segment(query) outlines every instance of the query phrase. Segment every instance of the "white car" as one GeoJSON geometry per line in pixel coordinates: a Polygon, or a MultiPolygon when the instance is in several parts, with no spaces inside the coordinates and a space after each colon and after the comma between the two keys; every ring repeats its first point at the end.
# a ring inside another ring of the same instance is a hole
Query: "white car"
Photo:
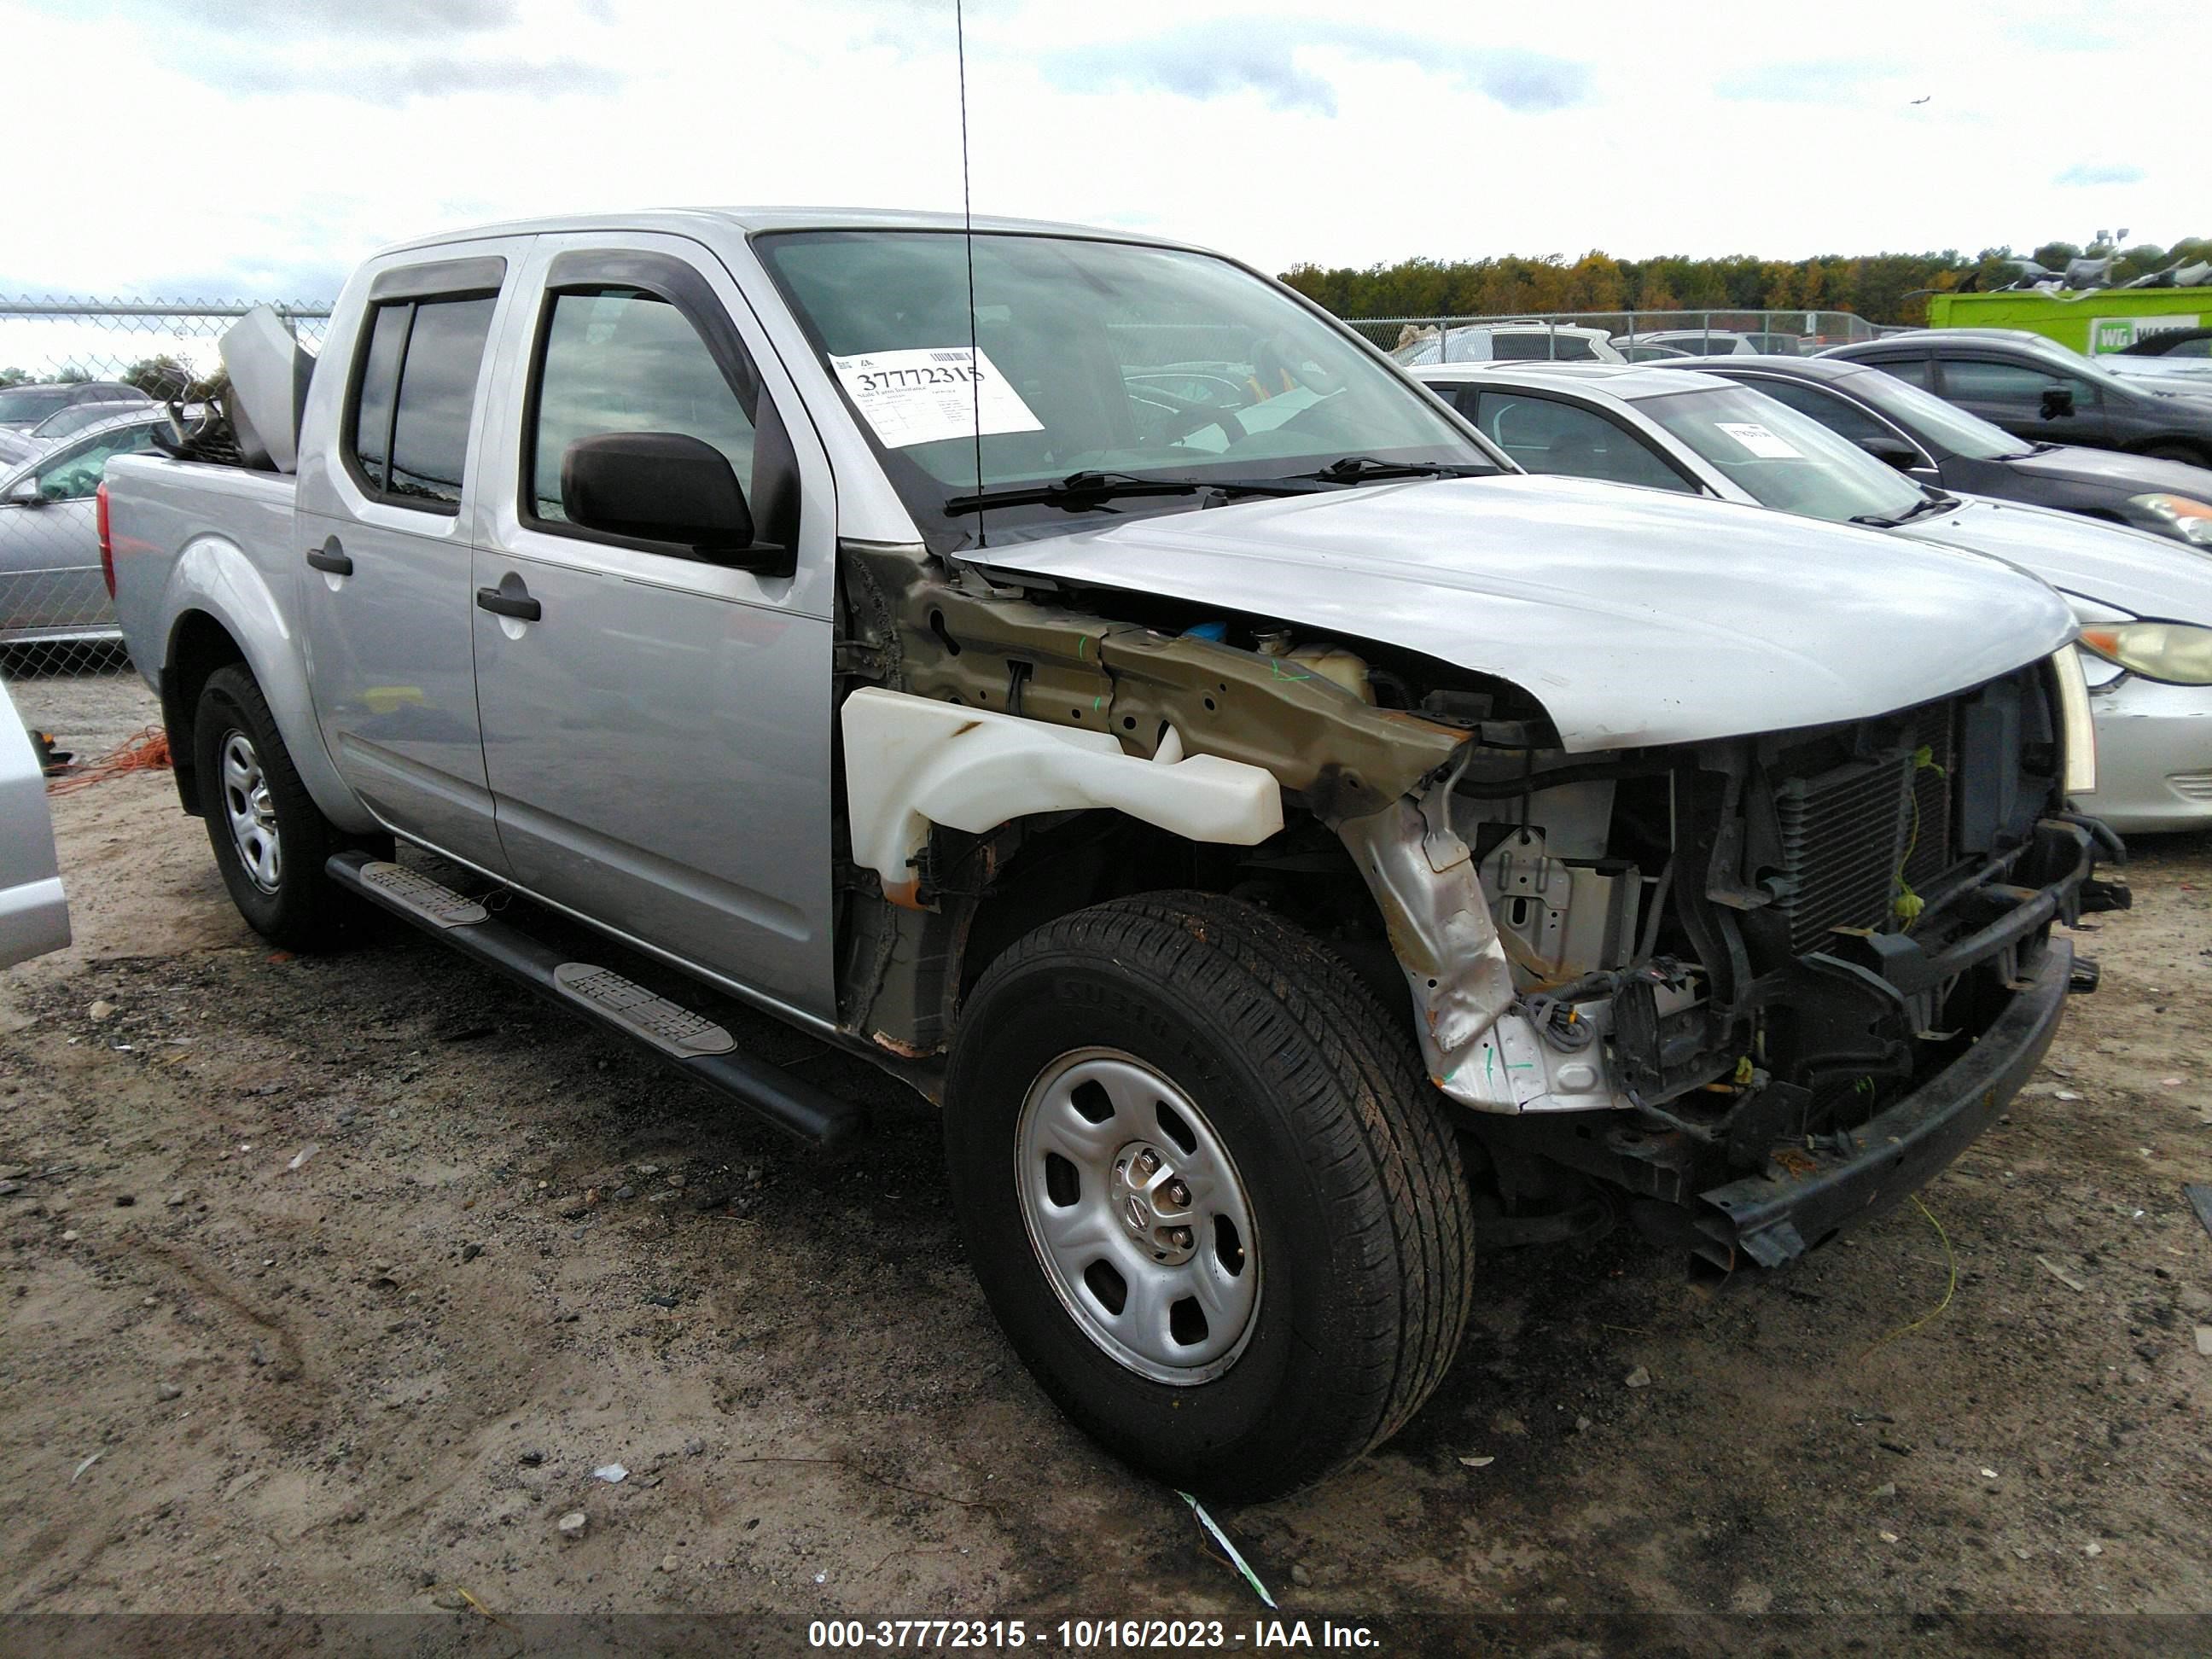
{"type": "Polygon", "coordinates": [[[59,875],[42,769],[32,741],[15,713],[3,683],[0,683],[0,968],[64,947],[71,941],[67,904],[59,875]]]}
{"type": "MultiPolygon", "coordinates": [[[[1751,336],[1729,330],[1698,328],[1654,331],[1639,331],[1612,337],[1611,343],[1624,350],[1632,346],[1665,346],[1690,356],[1752,355],[1763,349],[1751,336]]],[[[1779,337],[1761,336],[1762,339],[1771,340],[1779,337]]]]}
{"type": "Polygon", "coordinates": [[[1498,361],[1626,362],[1602,329],[1536,322],[1447,326],[1440,334],[1434,327],[1419,331],[1389,354],[1401,367],[1411,368],[1437,363],[1498,361]]]}
{"type": "Polygon", "coordinates": [[[2154,356],[2107,353],[2093,358],[2097,366],[2127,380],[2141,381],[2167,389],[2186,391],[2212,389],[2212,359],[2185,356],[2154,356]]]}
{"type": "MultiPolygon", "coordinates": [[[[1956,495],[1913,482],[1799,411],[1744,385],[1663,368],[1540,365],[1427,368],[1418,375],[1528,471],[1595,478],[1756,505],[1991,555],[2041,576],[2067,598],[2081,625],[2099,750],[2098,787],[2079,804],[2118,830],[2134,832],[2199,828],[2212,823],[2212,567],[2201,554],[2148,532],[2025,504],[1956,495]]],[[[1899,592],[1901,614],[1913,596],[1899,592]]]]}

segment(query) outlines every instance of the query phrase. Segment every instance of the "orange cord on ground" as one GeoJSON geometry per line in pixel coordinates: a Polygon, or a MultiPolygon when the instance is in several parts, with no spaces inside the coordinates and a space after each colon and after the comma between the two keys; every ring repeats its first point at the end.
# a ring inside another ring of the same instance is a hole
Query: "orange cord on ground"
{"type": "Polygon", "coordinates": [[[69,793],[122,774],[168,769],[173,762],[165,729],[149,726],[137,732],[103,756],[71,769],[66,775],[48,782],[47,792],[51,796],[69,793]]]}

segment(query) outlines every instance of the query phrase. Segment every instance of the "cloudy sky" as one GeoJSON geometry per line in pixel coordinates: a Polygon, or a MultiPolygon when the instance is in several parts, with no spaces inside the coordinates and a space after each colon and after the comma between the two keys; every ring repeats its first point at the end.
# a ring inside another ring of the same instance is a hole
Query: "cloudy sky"
{"type": "MultiPolygon", "coordinates": [[[[1594,0],[1570,8],[1127,0],[1113,6],[970,0],[967,65],[974,204],[983,210],[1143,228],[1222,247],[1266,268],[1503,254],[1807,254],[2032,244],[2124,225],[2148,241],[2212,231],[2203,127],[2212,9],[2203,0],[2016,0],[2002,8],[1876,0],[1841,7],[1718,0],[1678,9],[1594,0]]],[[[951,0],[0,0],[15,200],[0,236],[0,291],[325,299],[374,246],[447,226],[574,210],[740,202],[959,206],[959,122],[951,0]]]]}

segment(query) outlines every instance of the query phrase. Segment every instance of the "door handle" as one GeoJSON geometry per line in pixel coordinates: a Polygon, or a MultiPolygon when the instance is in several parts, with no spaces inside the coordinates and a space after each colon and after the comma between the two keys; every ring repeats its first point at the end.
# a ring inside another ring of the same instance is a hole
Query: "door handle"
{"type": "Polygon", "coordinates": [[[521,588],[518,580],[516,589],[509,590],[502,586],[483,586],[477,590],[476,601],[477,607],[495,615],[532,622],[541,619],[542,608],[538,601],[521,588]]]}
{"type": "Polygon", "coordinates": [[[320,548],[308,550],[306,555],[307,562],[314,569],[333,574],[349,577],[354,572],[353,561],[343,550],[341,543],[336,536],[331,536],[320,548]]]}

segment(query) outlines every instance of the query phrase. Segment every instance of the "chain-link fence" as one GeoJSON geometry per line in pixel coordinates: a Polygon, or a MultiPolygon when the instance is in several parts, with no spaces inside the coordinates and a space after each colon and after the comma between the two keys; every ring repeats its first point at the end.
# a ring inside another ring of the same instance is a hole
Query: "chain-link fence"
{"type": "Polygon", "coordinates": [[[1375,344],[1408,366],[1446,361],[1545,360],[1662,362],[1672,358],[1751,352],[1806,355],[1887,331],[1852,313],[1835,311],[1671,310],[1636,312],[1522,313],[1497,316],[1399,317],[1345,319],[1375,344]]]}
{"type": "MultiPolygon", "coordinates": [[[[170,399],[188,400],[220,372],[218,338],[255,303],[0,297],[0,678],[109,672],[125,666],[112,605],[100,568],[94,495],[110,456],[149,447],[170,399]]],[[[276,308],[310,348],[319,345],[329,316],[326,305],[279,305],[276,308]]]]}

